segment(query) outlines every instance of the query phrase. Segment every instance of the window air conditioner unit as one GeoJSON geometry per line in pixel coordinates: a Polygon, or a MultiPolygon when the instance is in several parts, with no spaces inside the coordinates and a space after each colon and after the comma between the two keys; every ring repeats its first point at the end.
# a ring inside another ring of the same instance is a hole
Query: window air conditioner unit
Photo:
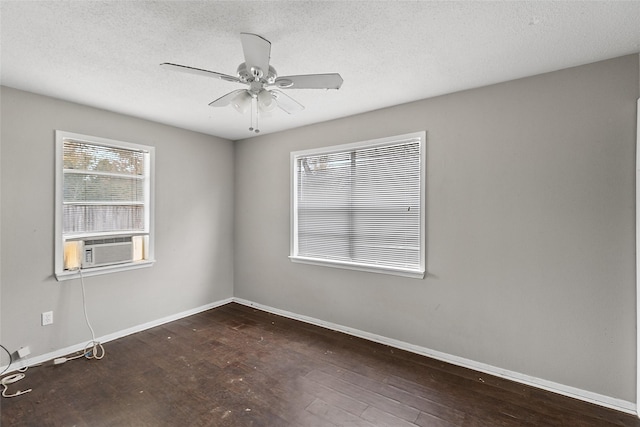
{"type": "Polygon", "coordinates": [[[131,235],[124,237],[119,237],[85,240],[84,245],[82,261],[82,268],[87,268],[131,262],[133,261],[133,245],[131,235]]]}

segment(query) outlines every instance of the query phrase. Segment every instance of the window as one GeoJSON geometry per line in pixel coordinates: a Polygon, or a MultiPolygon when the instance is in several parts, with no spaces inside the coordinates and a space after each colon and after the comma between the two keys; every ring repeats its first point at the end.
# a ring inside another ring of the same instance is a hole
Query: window
{"type": "Polygon", "coordinates": [[[424,181],[425,157],[424,149],[425,131],[389,138],[291,153],[292,188],[291,261],[301,262],[423,278],[425,269],[425,185],[424,181]]]}
{"type": "Polygon", "coordinates": [[[85,276],[153,265],[153,216],[152,207],[154,160],[154,148],[130,143],[60,131],[56,131],[56,203],[55,220],[56,236],[55,271],[58,281],[74,277],[80,268],[85,276]]]}

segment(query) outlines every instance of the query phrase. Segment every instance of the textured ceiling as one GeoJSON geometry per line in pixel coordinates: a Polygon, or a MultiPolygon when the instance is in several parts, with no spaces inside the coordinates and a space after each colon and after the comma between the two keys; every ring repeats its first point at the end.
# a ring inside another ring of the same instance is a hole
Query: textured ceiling
{"type": "Polygon", "coordinates": [[[266,2],[232,1],[1,1],[0,82],[4,85],[235,140],[251,137],[249,114],[241,115],[231,108],[211,108],[207,103],[243,85],[163,69],[159,63],[172,62],[234,75],[243,58],[239,32],[258,33],[272,42],[271,63],[281,75],[339,72],[345,80],[341,89],[336,91],[291,89],[286,92],[307,108],[293,116],[278,110],[260,117],[260,128],[263,134],[342,117],[407,102],[601,60],[640,51],[640,2],[488,2],[368,1],[352,2],[288,1],[266,2]]]}

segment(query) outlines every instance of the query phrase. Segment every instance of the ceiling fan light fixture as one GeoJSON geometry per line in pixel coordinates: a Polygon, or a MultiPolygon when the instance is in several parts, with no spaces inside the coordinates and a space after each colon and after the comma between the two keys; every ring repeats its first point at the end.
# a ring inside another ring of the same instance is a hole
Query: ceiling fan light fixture
{"type": "Polygon", "coordinates": [[[269,112],[275,109],[277,105],[275,100],[271,92],[267,90],[263,89],[258,93],[257,97],[260,108],[264,111],[269,112]]]}
{"type": "Polygon", "coordinates": [[[231,102],[231,104],[235,110],[242,114],[244,114],[251,105],[252,96],[246,91],[243,91],[236,96],[231,102]]]}

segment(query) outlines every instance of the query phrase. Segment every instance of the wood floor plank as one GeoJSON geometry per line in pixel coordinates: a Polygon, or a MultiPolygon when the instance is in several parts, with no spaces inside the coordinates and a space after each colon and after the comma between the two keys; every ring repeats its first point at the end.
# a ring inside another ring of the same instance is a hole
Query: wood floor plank
{"type": "Polygon", "coordinates": [[[348,412],[327,403],[318,398],[308,406],[306,410],[311,413],[329,421],[337,426],[362,427],[372,427],[376,424],[372,424],[367,421],[348,412]]]}
{"type": "Polygon", "coordinates": [[[431,427],[482,426],[535,427],[539,426],[640,427],[640,421],[636,417],[446,363],[234,303],[226,305],[165,324],[105,344],[106,354],[102,360],[77,359],[55,367],[51,362],[27,370],[25,378],[12,386],[10,391],[31,388],[33,392],[0,402],[0,425],[5,426],[115,426],[196,426],[332,427],[337,426],[427,426],[431,427]]]}
{"type": "Polygon", "coordinates": [[[329,404],[344,410],[357,416],[359,416],[367,409],[368,405],[347,395],[332,389],[314,381],[306,377],[301,377],[299,381],[305,391],[311,394],[329,404]]]}
{"type": "Polygon", "coordinates": [[[411,422],[415,421],[420,411],[403,404],[395,400],[386,397],[339,378],[333,377],[323,372],[315,370],[309,373],[306,378],[311,379],[341,393],[351,396],[355,399],[389,413],[397,417],[411,422]]]}
{"type": "Polygon", "coordinates": [[[389,413],[379,409],[373,406],[369,406],[362,414],[362,418],[377,426],[411,427],[416,425],[412,422],[408,422],[389,413]]]}
{"type": "Polygon", "coordinates": [[[464,418],[456,421],[457,422],[450,422],[430,413],[420,413],[420,414],[415,422],[415,425],[423,427],[451,427],[462,426],[464,422],[464,418]]]}

